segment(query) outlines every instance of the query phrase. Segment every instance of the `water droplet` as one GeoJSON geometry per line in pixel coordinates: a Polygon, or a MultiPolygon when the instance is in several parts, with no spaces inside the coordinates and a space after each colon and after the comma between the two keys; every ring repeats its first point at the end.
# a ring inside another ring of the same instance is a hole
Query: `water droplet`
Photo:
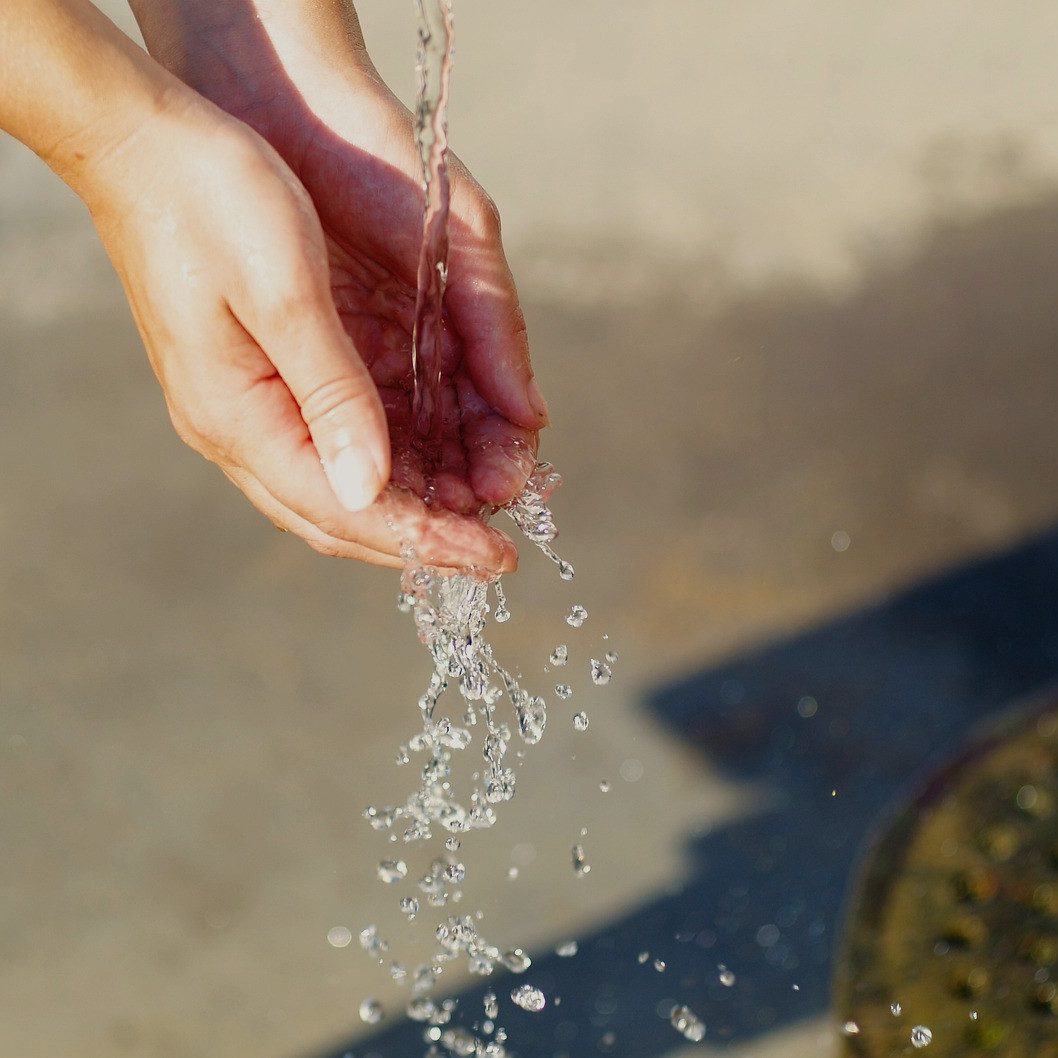
{"type": "Polygon", "coordinates": [[[377,927],[372,925],[363,929],[359,935],[359,942],[361,947],[370,954],[375,955],[388,951],[389,947],[388,942],[379,937],[377,931],[377,927]]]}
{"type": "Polygon", "coordinates": [[[347,927],[341,926],[337,926],[331,928],[328,932],[327,937],[328,943],[337,948],[343,948],[349,945],[352,939],[352,933],[347,927]]]}
{"type": "Polygon", "coordinates": [[[586,712],[580,711],[573,716],[573,726],[578,731],[586,731],[589,725],[589,719],[586,712]]]}
{"type": "Polygon", "coordinates": [[[555,689],[556,695],[563,700],[567,700],[572,696],[573,691],[570,685],[566,684],[556,684],[555,689]]]}
{"type": "Polygon", "coordinates": [[[373,828],[380,831],[391,828],[397,814],[396,809],[392,808],[379,809],[371,805],[364,812],[364,816],[370,823],[373,828]]]}
{"type": "Polygon", "coordinates": [[[484,791],[486,800],[491,804],[497,804],[510,800],[515,794],[515,777],[513,772],[508,769],[502,769],[490,775],[486,781],[484,791]]]}
{"type": "Polygon", "coordinates": [[[519,868],[515,866],[508,867],[507,875],[508,879],[512,881],[517,879],[519,875],[519,868]]]}
{"type": "Polygon", "coordinates": [[[574,873],[579,877],[583,876],[590,872],[591,868],[589,864],[585,861],[583,845],[575,844],[571,850],[571,856],[574,873]]]}
{"type": "Polygon", "coordinates": [[[642,762],[635,758],[628,758],[621,763],[618,770],[622,779],[627,782],[637,782],[643,777],[644,769],[642,762]]]}
{"type": "Polygon", "coordinates": [[[432,1020],[438,1015],[438,1005],[430,998],[423,996],[412,997],[406,1007],[406,1015],[413,1020],[423,1022],[432,1020]]]}
{"type": "Polygon", "coordinates": [[[719,980],[722,985],[726,987],[732,987],[736,982],[736,975],[725,967],[720,967],[719,980]]]}
{"type": "Polygon", "coordinates": [[[395,981],[403,981],[407,976],[407,970],[403,965],[397,962],[392,962],[389,969],[391,978],[395,981]]]}
{"type": "Polygon", "coordinates": [[[464,1058],[468,1058],[478,1053],[478,1039],[468,1030],[462,1027],[448,1028],[441,1034],[440,1043],[452,1054],[464,1058]]]}
{"type": "Polygon", "coordinates": [[[484,1011],[487,1018],[494,1019],[498,1017],[499,1013],[499,1009],[496,994],[492,992],[488,992],[483,996],[484,1011]]]}
{"type": "Polygon", "coordinates": [[[377,1000],[368,998],[362,1001],[359,1007],[359,1015],[362,1021],[369,1024],[377,1024],[384,1018],[384,1012],[382,1006],[377,1000]]]}
{"type": "Polygon", "coordinates": [[[466,868],[461,862],[447,865],[443,871],[445,880],[454,884],[458,884],[464,880],[466,873],[466,868]]]}
{"type": "Polygon", "coordinates": [[[854,1021],[850,1020],[843,1023],[841,1030],[844,1035],[849,1036],[859,1034],[860,1030],[858,1023],[854,1021]]]}
{"type": "Polygon", "coordinates": [[[576,940],[572,940],[560,944],[555,950],[556,955],[560,957],[571,957],[576,955],[578,951],[578,944],[576,940]]]}
{"type": "Polygon", "coordinates": [[[523,973],[532,965],[530,957],[521,948],[513,948],[503,953],[499,956],[499,960],[503,966],[513,973],[523,973]]]}
{"type": "Polygon", "coordinates": [[[670,1021],[674,1028],[686,1038],[694,1042],[702,1041],[706,1033],[706,1026],[688,1006],[680,1005],[674,1008],[670,1016],[670,1021]]]}
{"type": "Polygon", "coordinates": [[[382,860],[378,866],[378,875],[381,880],[388,884],[393,884],[402,880],[407,876],[407,864],[402,860],[382,860]]]}
{"type": "Polygon", "coordinates": [[[451,837],[445,840],[445,848],[453,852],[459,850],[461,843],[459,838],[451,837]]]}
{"type": "Polygon", "coordinates": [[[588,616],[587,610],[582,605],[573,605],[566,619],[566,623],[575,628],[580,628],[584,623],[588,616]]]}
{"type": "Polygon", "coordinates": [[[553,651],[549,659],[551,663],[557,667],[561,667],[565,666],[568,660],[568,649],[566,645],[560,644],[553,651]]]}
{"type": "Polygon", "coordinates": [[[546,1002],[544,994],[537,988],[528,984],[523,984],[513,989],[511,993],[512,1000],[521,1008],[531,1012],[538,1012],[544,1009],[546,1002]]]}
{"type": "Polygon", "coordinates": [[[654,968],[657,972],[663,972],[667,969],[667,965],[664,960],[659,958],[654,960],[653,964],[654,968]]]}
{"type": "Polygon", "coordinates": [[[546,724],[546,706],[542,698],[535,697],[519,705],[517,711],[519,726],[519,731],[524,741],[531,745],[538,743],[542,737],[546,724]]]}
{"type": "Polygon", "coordinates": [[[910,1037],[912,1045],[916,1048],[923,1048],[931,1044],[933,1037],[931,1029],[922,1025],[918,1025],[911,1029],[910,1037]]]}
{"type": "Polygon", "coordinates": [[[562,580],[567,581],[573,581],[575,574],[574,567],[568,561],[560,560],[558,564],[559,575],[562,580]]]}
{"type": "Polygon", "coordinates": [[[493,585],[496,596],[496,607],[494,613],[494,618],[498,623],[503,623],[509,620],[511,616],[511,612],[508,608],[504,592],[498,579],[493,585]]]}
{"type": "Polygon", "coordinates": [[[640,965],[645,964],[648,960],[650,956],[648,951],[642,951],[637,955],[637,960],[640,965]]]}
{"type": "Polygon", "coordinates": [[[902,1012],[902,1008],[901,1004],[897,1001],[893,1001],[890,1005],[890,1010],[893,1016],[899,1016],[902,1012]]]}
{"type": "Polygon", "coordinates": [[[591,678],[594,684],[600,686],[606,685],[611,681],[612,675],[612,671],[606,663],[597,659],[591,659],[591,678]]]}
{"type": "Polygon", "coordinates": [[[602,793],[608,793],[611,789],[611,783],[607,780],[600,780],[599,788],[602,793]]]}
{"type": "Polygon", "coordinates": [[[605,660],[611,665],[615,664],[618,660],[618,653],[612,650],[605,653],[605,660]]]}

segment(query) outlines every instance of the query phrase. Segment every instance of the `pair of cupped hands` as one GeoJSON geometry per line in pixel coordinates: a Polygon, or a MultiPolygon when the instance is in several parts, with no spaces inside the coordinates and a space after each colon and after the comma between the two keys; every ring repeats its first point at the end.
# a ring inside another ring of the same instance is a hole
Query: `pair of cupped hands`
{"type": "Polygon", "coordinates": [[[183,83],[164,92],[158,114],[112,150],[108,166],[123,175],[89,202],[100,234],[122,280],[178,435],[220,468],[279,527],[296,533],[324,553],[398,567],[409,545],[420,563],[504,572],[516,565],[515,545],[480,516],[514,498],[535,466],[538,430],[547,423],[547,408],[531,372],[524,321],[502,248],[496,207],[456,158],[450,157],[451,222],[442,365],[443,430],[436,467],[426,468],[411,431],[412,333],[423,209],[422,179],[411,116],[384,85],[367,56],[354,10],[343,0],[265,4],[264,0],[130,0],[151,56],[183,83]]]}

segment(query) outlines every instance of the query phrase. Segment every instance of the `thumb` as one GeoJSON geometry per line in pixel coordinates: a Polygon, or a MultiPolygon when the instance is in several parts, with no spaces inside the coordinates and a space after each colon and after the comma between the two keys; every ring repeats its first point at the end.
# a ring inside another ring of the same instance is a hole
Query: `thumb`
{"type": "Polygon", "coordinates": [[[345,511],[357,512],[371,505],[390,479],[390,448],[387,420],[375,384],[342,325],[327,290],[326,297],[308,311],[283,313],[282,331],[269,346],[261,345],[296,401],[334,494],[345,511]]]}

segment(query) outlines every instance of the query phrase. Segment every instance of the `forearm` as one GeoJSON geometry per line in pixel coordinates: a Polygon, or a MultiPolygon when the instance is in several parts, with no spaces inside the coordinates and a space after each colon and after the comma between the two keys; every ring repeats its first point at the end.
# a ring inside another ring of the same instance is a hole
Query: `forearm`
{"type": "Polygon", "coordinates": [[[86,0],[4,0],[0,5],[0,127],[29,146],[90,205],[99,187],[121,179],[123,168],[116,155],[147,124],[189,92],[86,0]]]}

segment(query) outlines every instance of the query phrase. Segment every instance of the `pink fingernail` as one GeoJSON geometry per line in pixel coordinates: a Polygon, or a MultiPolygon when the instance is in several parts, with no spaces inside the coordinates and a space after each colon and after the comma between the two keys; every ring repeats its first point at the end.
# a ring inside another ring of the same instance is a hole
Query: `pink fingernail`
{"type": "Polygon", "coordinates": [[[371,505],[377,497],[383,483],[378,468],[369,452],[358,448],[349,447],[340,450],[333,459],[325,463],[325,470],[331,485],[342,507],[351,512],[358,512],[371,505]]]}
{"type": "Polygon", "coordinates": [[[527,395],[529,402],[540,419],[543,425],[549,426],[551,423],[549,411],[547,403],[535,378],[530,380],[527,389],[527,395]]]}

